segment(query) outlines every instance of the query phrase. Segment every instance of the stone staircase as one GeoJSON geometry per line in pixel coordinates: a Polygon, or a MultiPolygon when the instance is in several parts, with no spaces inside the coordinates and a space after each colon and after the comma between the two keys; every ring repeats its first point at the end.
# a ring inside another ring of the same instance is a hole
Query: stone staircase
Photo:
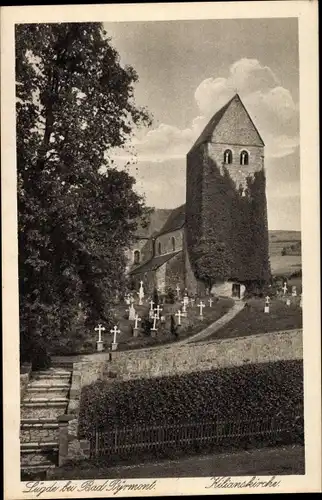
{"type": "Polygon", "coordinates": [[[54,367],[45,371],[33,372],[30,379],[21,403],[20,443],[21,447],[21,471],[27,473],[44,471],[58,466],[59,425],[57,418],[66,413],[69,400],[69,394],[72,371],[65,368],[58,367],[54,367]]]}

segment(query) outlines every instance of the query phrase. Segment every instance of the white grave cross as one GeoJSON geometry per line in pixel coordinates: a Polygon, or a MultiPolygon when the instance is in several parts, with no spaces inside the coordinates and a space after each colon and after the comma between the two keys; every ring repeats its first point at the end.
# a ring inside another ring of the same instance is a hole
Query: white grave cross
{"type": "Polygon", "coordinates": [[[114,334],[113,335],[113,344],[116,344],[116,335],[122,332],[116,327],[118,326],[114,326],[114,328],[110,330],[110,333],[114,334]]]}
{"type": "Polygon", "coordinates": [[[100,324],[99,323],[98,327],[95,327],[95,331],[98,331],[98,342],[102,342],[102,338],[101,336],[103,331],[105,331],[105,327],[104,327],[100,324]]]}
{"type": "Polygon", "coordinates": [[[150,311],[154,311],[153,310],[154,301],[152,299],[149,303],[150,307],[150,311]]]}
{"type": "Polygon", "coordinates": [[[209,307],[213,307],[212,306],[213,301],[212,298],[209,298],[208,300],[209,304],[209,307]]]}
{"type": "Polygon", "coordinates": [[[162,309],[158,304],[156,309],[155,307],[155,309],[157,317],[157,319],[160,319],[160,313],[162,310],[162,309]]]}
{"type": "Polygon", "coordinates": [[[153,326],[151,330],[154,331],[158,330],[156,328],[156,321],[159,319],[156,313],[153,318],[153,326]]]}
{"type": "Polygon", "coordinates": [[[134,328],[137,329],[138,329],[138,322],[141,321],[141,317],[140,319],[137,313],[136,314],[134,319],[135,323],[134,328]]]}
{"type": "Polygon", "coordinates": [[[285,295],[288,289],[287,286],[286,282],[284,282],[283,290],[284,294],[285,295]]]}
{"type": "Polygon", "coordinates": [[[180,294],[180,289],[179,285],[177,285],[176,290],[178,297],[180,294]]]}
{"type": "Polygon", "coordinates": [[[201,300],[199,304],[198,305],[198,306],[200,309],[200,316],[203,316],[203,309],[205,306],[205,305],[201,300]]]}
{"type": "Polygon", "coordinates": [[[181,311],[179,309],[178,311],[175,315],[177,318],[178,316],[178,325],[181,325],[181,318],[183,315],[181,311]]]}

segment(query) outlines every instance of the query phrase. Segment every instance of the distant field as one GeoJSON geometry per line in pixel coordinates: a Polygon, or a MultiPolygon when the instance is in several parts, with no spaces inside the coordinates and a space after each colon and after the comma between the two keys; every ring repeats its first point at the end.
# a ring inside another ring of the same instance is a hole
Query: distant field
{"type": "Polygon", "coordinates": [[[269,249],[271,268],[273,275],[288,275],[302,268],[301,256],[288,255],[284,256],[281,255],[282,249],[293,244],[297,241],[301,241],[301,231],[279,231],[275,230],[273,231],[269,231],[269,249]]]}

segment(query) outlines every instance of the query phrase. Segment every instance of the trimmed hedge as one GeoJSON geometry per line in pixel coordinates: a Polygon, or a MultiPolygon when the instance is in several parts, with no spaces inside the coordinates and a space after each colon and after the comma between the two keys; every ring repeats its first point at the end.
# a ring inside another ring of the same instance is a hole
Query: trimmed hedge
{"type": "Polygon", "coordinates": [[[294,411],[301,418],[303,414],[303,365],[301,360],[247,365],[226,369],[206,371],[168,377],[135,380],[127,382],[113,381],[99,381],[84,388],[81,395],[79,435],[90,438],[96,426],[101,428],[128,427],[139,425],[161,425],[167,423],[184,423],[188,421],[203,421],[218,416],[222,418],[257,418],[281,415],[293,423],[294,411]]]}

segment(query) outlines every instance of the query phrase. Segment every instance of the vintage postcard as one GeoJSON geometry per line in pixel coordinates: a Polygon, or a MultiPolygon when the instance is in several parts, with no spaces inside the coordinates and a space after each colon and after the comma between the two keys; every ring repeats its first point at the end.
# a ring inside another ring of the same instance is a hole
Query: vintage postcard
{"type": "Polygon", "coordinates": [[[1,10],[1,79],[4,374],[4,443],[5,499],[119,497],[299,492],[321,492],[321,457],[319,203],[317,1],[230,2],[8,7],[1,10]]]}

